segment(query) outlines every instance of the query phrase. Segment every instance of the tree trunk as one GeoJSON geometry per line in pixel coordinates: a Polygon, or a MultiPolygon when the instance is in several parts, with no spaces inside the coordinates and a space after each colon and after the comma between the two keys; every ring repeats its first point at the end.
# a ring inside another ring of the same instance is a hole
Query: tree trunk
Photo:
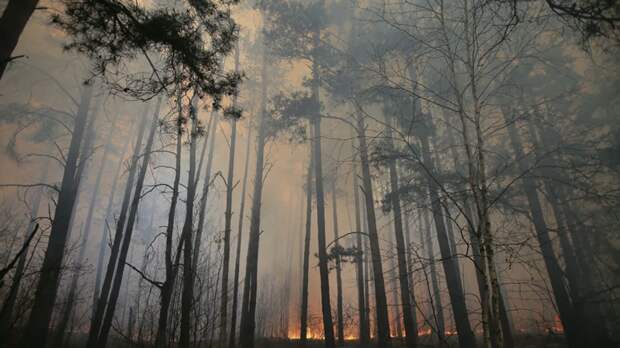
{"type": "Polygon", "coordinates": [[[33,306],[23,336],[20,347],[31,348],[44,347],[48,336],[49,326],[57,294],[65,248],[67,241],[69,226],[77,192],[76,179],[78,161],[82,141],[88,121],[89,108],[92,97],[93,87],[89,85],[84,88],[78,111],[68,152],[60,190],[52,224],[47,248],[41,269],[33,306]]]}
{"type": "MultiPolygon", "coordinates": [[[[453,314],[458,335],[460,347],[467,348],[472,348],[476,347],[476,341],[469,322],[467,309],[463,290],[460,279],[460,273],[453,254],[451,252],[443,215],[437,184],[432,177],[427,177],[427,183],[429,190],[429,196],[439,244],[442,262],[452,306],[453,314]]],[[[428,136],[420,137],[422,148],[423,161],[431,174],[436,172],[434,163],[431,157],[428,136]]]]}
{"type": "Polygon", "coordinates": [[[365,123],[360,110],[357,110],[357,128],[359,145],[360,159],[362,171],[362,183],[366,207],[369,240],[373,272],[376,315],[376,324],[378,344],[381,347],[387,348],[391,347],[390,330],[383,270],[379,240],[377,230],[372,183],[371,179],[368,149],[366,142],[365,131],[365,123]]]}
{"type": "MultiPolygon", "coordinates": [[[[563,273],[554,253],[553,247],[548,228],[544,219],[544,215],[536,188],[536,184],[534,180],[531,176],[526,175],[522,177],[523,187],[530,209],[531,216],[534,224],[537,239],[541,248],[543,260],[545,264],[563,327],[565,331],[566,340],[569,347],[583,347],[585,342],[578,321],[576,314],[565,287],[562,277],[563,273]]],[[[521,140],[512,122],[507,114],[502,112],[506,124],[511,145],[517,159],[525,158],[521,140]]],[[[529,170],[527,164],[519,160],[517,164],[520,172],[525,173],[529,170]]]]}
{"type": "MultiPolygon", "coordinates": [[[[97,341],[96,348],[105,348],[112,322],[116,305],[119,295],[125,266],[133,232],[134,226],[138,211],[139,203],[141,197],[144,180],[150,160],[152,147],[158,123],[158,117],[161,101],[161,97],[157,102],[148,139],[144,149],[142,164],[139,171],[134,192],[134,195],[125,227],[125,232],[122,238],[116,269],[107,307],[105,313],[97,341]]],[[[136,153],[139,154],[139,147],[136,147],[136,153]]]]}
{"type": "Polygon", "coordinates": [[[244,214],[246,193],[248,172],[250,153],[251,138],[252,132],[252,128],[250,125],[248,128],[247,140],[245,153],[246,155],[243,174],[242,191],[241,191],[239,212],[238,229],[237,244],[233,286],[233,299],[231,313],[231,325],[229,339],[229,348],[233,348],[236,347],[236,334],[238,301],[241,251],[244,214]]]}
{"type": "MultiPolygon", "coordinates": [[[[408,348],[415,348],[417,341],[417,326],[414,309],[411,302],[413,297],[409,287],[410,283],[407,262],[407,249],[404,238],[402,213],[398,180],[398,174],[395,159],[391,156],[388,163],[389,171],[391,206],[393,210],[394,224],[394,230],[396,242],[398,270],[398,278],[399,282],[404,324],[406,336],[406,344],[408,348]]],[[[389,150],[394,150],[392,127],[388,118],[386,129],[385,127],[389,150]]],[[[400,318],[396,319],[400,322],[400,318]]]]}
{"type": "Polygon", "coordinates": [[[309,281],[308,277],[310,254],[311,232],[312,210],[313,177],[312,171],[314,166],[314,152],[312,148],[310,150],[310,157],[306,181],[306,214],[303,256],[302,277],[301,302],[300,335],[300,340],[304,346],[307,342],[307,329],[308,307],[308,287],[309,281]]]}
{"type": "Polygon", "coordinates": [[[165,279],[160,290],[160,303],[158,325],[155,343],[155,347],[162,348],[166,345],[167,340],[166,336],[168,327],[168,315],[176,278],[178,266],[173,261],[173,252],[174,230],[176,213],[178,200],[181,171],[182,150],[183,136],[182,128],[183,122],[182,110],[179,106],[177,122],[175,158],[175,171],[172,188],[172,193],[165,235],[166,240],[164,260],[165,266],[165,279]]]}
{"type": "MultiPolygon", "coordinates": [[[[317,215],[318,250],[321,296],[321,303],[324,335],[326,348],[334,348],[335,344],[330,300],[329,279],[328,259],[326,247],[325,216],[325,204],[323,184],[321,144],[321,120],[320,109],[316,109],[314,113],[312,121],[314,134],[314,143],[313,141],[315,164],[314,162],[317,215]]],[[[313,62],[313,81],[312,92],[317,108],[319,107],[319,70],[318,63],[315,58],[313,62]]],[[[318,47],[319,33],[315,33],[315,46],[318,47]]]]}
{"type": "Polygon", "coordinates": [[[267,132],[265,121],[266,116],[267,90],[267,83],[266,79],[267,71],[267,61],[263,52],[263,61],[261,75],[262,86],[261,93],[261,104],[259,115],[258,124],[256,166],[252,199],[251,218],[249,235],[248,250],[246,258],[246,267],[244,283],[244,288],[241,311],[240,332],[239,331],[241,348],[254,348],[256,301],[257,297],[258,263],[260,235],[260,221],[264,168],[264,154],[267,132]]]}
{"type": "MultiPolygon", "coordinates": [[[[234,166],[237,134],[237,120],[233,118],[231,121],[231,133],[229,153],[228,172],[227,177],[225,222],[224,235],[223,269],[222,272],[222,287],[220,311],[220,346],[225,347],[227,335],[228,309],[228,293],[230,253],[231,248],[230,244],[232,224],[232,210],[234,170],[234,166]]],[[[237,46],[236,55],[236,71],[239,71],[239,51],[237,46]]],[[[234,96],[233,106],[237,107],[237,96],[234,96]]]]}
{"type": "MultiPolygon", "coordinates": [[[[128,177],[118,219],[112,247],[106,269],[106,274],[97,301],[89,332],[86,348],[95,348],[101,329],[101,325],[108,301],[116,264],[121,243],[126,219],[134,183],[134,179],[137,171],[141,147],[145,131],[147,126],[148,110],[146,103],[145,108],[139,128],[128,173],[128,177]]],[[[122,168],[122,163],[120,163],[118,168],[122,168]]]]}
{"type": "Polygon", "coordinates": [[[357,168],[354,161],[353,164],[353,190],[354,198],[355,220],[356,243],[356,247],[359,253],[355,260],[356,270],[356,275],[358,302],[359,338],[359,344],[360,348],[367,348],[370,341],[370,336],[369,325],[367,317],[366,302],[365,297],[369,295],[365,292],[365,283],[367,280],[364,274],[364,256],[363,252],[364,250],[362,236],[362,230],[360,213],[359,190],[359,186],[357,168]]]}
{"type": "MultiPolygon", "coordinates": [[[[344,334],[343,301],[342,276],[342,270],[341,259],[338,254],[336,257],[336,269],[337,291],[337,318],[338,340],[338,344],[343,347],[344,344],[344,334]]],[[[339,236],[337,212],[337,199],[336,184],[337,172],[335,172],[331,182],[332,204],[333,228],[334,230],[335,246],[338,250],[340,244],[338,240],[339,236]]]]}
{"type": "Polygon", "coordinates": [[[438,277],[434,257],[435,255],[431,231],[432,229],[427,210],[425,210],[422,214],[424,225],[421,232],[421,244],[426,251],[429,264],[430,264],[432,295],[429,292],[429,299],[435,323],[435,331],[437,338],[441,345],[443,345],[445,341],[445,321],[443,311],[443,306],[438,281],[438,277]]]}
{"type": "Polygon", "coordinates": [[[192,124],[192,128],[190,132],[190,147],[189,170],[186,203],[185,219],[182,231],[183,245],[183,277],[181,307],[181,321],[179,345],[180,348],[190,348],[191,312],[192,310],[195,275],[195,266],[197,263],[198,253],[194,256],[194,248],[199,249],[200,245],[192,245],[194,203],[196,192],[195,186],[196,166],[196,155],[198,122],[195,110],[195,106],[190,101],[190,117],[192,124]]]}
{"type": "Polygon", "coordinates": [[[0,80],[1,80],[7,66],[13,57],[11,56],[18,43],[20,37],[26,25],[37,6],[39,0],[9,0],[0,20],[0,37],[3,37],[0,41],[0,80]]]}

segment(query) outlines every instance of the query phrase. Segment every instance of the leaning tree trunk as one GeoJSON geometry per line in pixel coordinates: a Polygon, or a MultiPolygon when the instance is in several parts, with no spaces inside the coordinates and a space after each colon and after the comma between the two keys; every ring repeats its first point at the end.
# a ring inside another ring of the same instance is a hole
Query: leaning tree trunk
{"type": "Polygon", "coordinates": [[[455,257],[451,252],[440,200],[438,184],[432,176],[436,172],[434,163],[430,153],[430,148],[428,137],[422,135],[420,138],[424,165],[430,173],[427,176],[427,182],[431,207],[436,229],[442,260],[443,269],[446,277],[446,281],[451,302],[456,329],[458,333],[460,347],[467,348],[472,348],[476,347],[476,340],[470,325],[465,298],[460,278],[460,273],[457,265],[455,261],[455,257]]]}
{"type": "Polygon", "coordinates": [[[108,244],[106,242],[107,220],[111,214],[118,182],[118,180],[121,174],[121,170],[123,169],[124,157],[128,149],[131,137],[133,133],[135,123],[132,123],[127,136],[126,136],[115,172],[105,212],[103,216],[103,226],[100,240],[96,268],[95,284],[93,296],[91,321],[94,317],[99,297],[102,278],[103,264],[108,244]]]}
{"type": "Polygon", "coordinates": [[[311,232],[312,210],[313,177],[312,171],[314,166],[314,153],[312,149],[310,149],[310,158],[306,180],[306,215],[303,256],[302,277],[300,320],[300,340],[304,346],[307,342],[307,335],[308,301],[308,289],[309,281],[308,277],[310,254],[311,232]]]}
{"type": "MultiPolygon", "coordinates": [[[[120,293],[120,289],[129,249],[140,202],[144,181],[152,152],[152,148],[158,123],[158,117],[161,100],[161,97],[157,102],[148,139],[144,149],[142,164],[139,171],[134,192],[134,196],[131,205],[121,244],[111,289],[108,303],[97,340],[96,348],[105,348],[114,315],[116,304],[120,293]]],[[[139,152],[139,147],[137,147],[135,152],[139,152]]]]}
{"type": "Polygon", "coordinates": [[[235,268],[234,270],[233,293],[233,299],[231,311],[231,325],[229,337],[229,348],[233,348],[236,347],[236,337],[237,315],[239,284],[242,237],[244,216],[247,181],[250,155],[250,151],[252,128],[248,127],[248,132],[245,153],[246,155],[243,174],[242,190],[241,191],[239,213],[237,242],[235,268]]]}
{"type": "MultiPolygon", "coordinates": [[[[393,210],[394,222],[394,230],[396,241],[398,272],[398,278],[399,282],[404,324],[406,336],[406,344],[408,348],[415,348],[417,341],[417,326],[414,309],[411,302],[413,298],[409,287],[410,283],[407,262],[407,247],[405,244],[403,228],[402,211],[400,199],[400,193],[398,185],[398,175],[395,158],[391,156],[388,163],[389,173],[391,206],[393,210]]],[[[389,149],[393,151],[394,149],[392,129],[390,123],[385,127],[389,149]]],[[[389,123],[388,119],[385,123],[389,123]]]]}
{"type": "Polygon", "coordinates": [[[71,217],[77,193],[76,181],[77,167],[81,144],[85,132],[93,89],[92,85],[88,85],[84,89],[76,118],[68,154],[66,160],[62,181],[48,242],[35,294],[34,303],[24,331],[21,347],[29,348],[44,347],[48,336],[49,326],[57,294],[60,277],[71,217]]]}
{"type": "Polygon", "coordinates": [[[367,317],[366,301],[365,297],[369,295],[365,291],[365,283],[367,280],[364,274],[364,261],[361,220],[360,216],[359,187],[357,168],[354,161],[353,170],[353,187],[354,199],[355,219],[356,247],[359,254],[357,255],[355,263],[356,267],[356,276],[358,304],[359,336],[359,344],[360,348],[367,348],[370,341],[370,334],[369,325],[367,317]]]}
{"type": "Polygon", "coordinates": [[[0,20],[0,37],[3,37],[0,41],[0,81],[8,64],[13,59],[12,54],[26,25],[37,6],[40,0],[9,0],[0,20]]]}
{"type": "Polygon", "coordinates": [[[374,201],[368,149],[365,133],[365,123],[362,115],[361,110],[357,110],[357,127],[359,145],[360,159],[362,171],[362,183],[364,194],[366,209],[368,232],[374,281],[374,288],[376,315],[376,323],[378,346],[387,348],[391,347],[390,329],[384,278],[380,247],[377,229],[374,207],[374,201]]]}
{"type": "MultiPolygon", "coordinates": [[[[140,150],[147,125],[148,111],[146,104],[145,109],[139,128],[135,143],[132,157],[128,171],[128,176],[116,228],[112,247],[108,261],[104,281],[98,296],[90,326],[86,347],[91,348],[96,347],[99,334],[101,329],[101,325],[108,301],[116,263],[118,259],[118,255],[130,201],[140,154],[140,150]]],[[[119,169],[122,168],[122,159],[119,165],[119,169]]],[[[98,285],[95,290],[96,294],[99,288],[98,285]]]]}
{"type": "Polygon", "coordinates": [[[250,226],[248,248],[246,259],[246,267],[244,283],[244,288],[241,311],[240,332],[239,332],[241,348],[254,348],[255,326],[256,300],[257,299],[258,263],[260,235],[260,221],[264,168],[264,155],[267,133],[265,121],[266,116],[267,88],[266,76],[267,63],[265,58],[263,58],[261,77],[262,82],[261,97],[261,105],[259,113],[257,141],[256,142],[257,149],[253,196],[252,197],[251,219],[250,226]]]}
{"type": "MultiPolygon", "coordinates": [[[[585,342],[576,314],[565,287],[562,277],[563,272],[554,253],[553,245],[545,219],[541,204],[539,199],[535,181],[531,176],[526,175],[522,177],[523,187],[530,209],[531,216],[533,221],[537,239],[541,248],[543,260],[545,264],[560,317],[565,333],[567,343],[569,347],[583,347],[585,342]]],[[[501,112],[507,125],[508,134],[516,159],[525,158],[522,142],[512,121],[506,113],[501,112]]],[[[520,172],[525,173],[530,169],[524,161],[518,161],[517,164],[520,172]]]]}
{"type": "MultiPolygon", "coordinates": [[[[338,340],[338,344],[343,347],[344,344],[344,329],[343,306],[342,272],[342,268],[340,255],[336,255],[336,269],[337,291],[337,318],[338,340]]],[[[339,250],[339,236],[337,212],[338,212],[337,206],[336,183],[337,173],[335,173],[331,183],[333,225],[336,250],[339,250]]]]}

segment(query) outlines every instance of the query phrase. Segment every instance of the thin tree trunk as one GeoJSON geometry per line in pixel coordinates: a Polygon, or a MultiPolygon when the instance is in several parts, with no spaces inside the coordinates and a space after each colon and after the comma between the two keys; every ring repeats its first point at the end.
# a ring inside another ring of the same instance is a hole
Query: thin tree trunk
{"type": "Polygon", "coordinates": [[[103,263],[108,244],[106,242],[107,220],[110,216],[112,212],[112,206],[114,202],[115,195],[119,178],[123,167],[124,157],[128,149],[131,137],[133,133],[135,123],[133,122],[125,139],[113,180],[104,216],[103,217],[103,227],[101,233],[101,238],[99,244],[99,250],[97,259],[95,283],[92,306],[93,310],[91,320],[93,320],[99,298],[102,278],[103,267],[103,263]]]}
{"type": "MultiPolygon", "coordinates": [[[[125,227],[125,232],[122,239],[122,244],[120,248],[114,279],[110,293],[109,299],[97,341],[97,348],[105,348],[120,291],[124,271],[135,222],[137,215],[145,177],[149,163],[152,151],[151,152],[158,123],[159,110],[161,102],[161,97],[157,102],[148,139],[144,149],[142,164],[139,171],[135,186],[134,195],[125,227]]],[[[139,154],[139,146],[136,150],[139,154]]]]}
{"type": "MultiPolygon", "coordinates": [[[[232,215],[232,211],[234,168],[237,133],[237,119],[233,117],[231,120],[231,133],[229,153],[228,172],[227,177],[225,222],[224,235],[223,269],[222,274],[222,292],[220,310],[220,337],[219,341],[221,347],[225,347],[227,336],[228,310],[228,293],[230,253],[231,245],[232,215]]],[[[235,51],[235,71],[239,73],[239,48],[237,43],[235,51]]],[[[237,95],[233,95],[233,108],[237,108],[237,95]]]]}
{"type": "Polygon", "coordinates": [[[200,245],[192,245],[194,203],[196,192],[195,184],[196,168],[197,127],[198,122],[195,111],[195,106],[190,103],[190,117],[192,124],[192,128],[190,132],[190,148],[189,169],[186,205],[185,219],[182,231],[184,241],[183,254],[183,282],[181,306],[181,321],[179,345],[180,348],[190,348],[191,312],[192,308],[195,277],[195,265],[197,262],[198,254],[194,255],[194,248],[199,249],[200,245]]]}
{"type": "Polygon", "coordinates": [[[390,330],[383,270],[381,255],[374,208],[374,201],[370,169],[368,150],[365,133],[365,123],[360,110],[357,110],[357,128],[359,145],[360,159],[362,171],[362,180],[366,209],[371,259],[373,270],[377,336],[379,347],[391,348],[390,330]]]}
{"type": "Polygon", "coordinates": [[[239,289],[240,263],[243,228],[244,214],[246,194],[248,171],[250,155],[250,148],[251,142],[252,128],[251,125],[248,129],[247,141],[245,153],[246,155],[243,174],[242,191],[241,191],[239,212],[238,229],[237,244],[233,286],[233,299],[231,311],[231,325],[229,339],[229,348],[233,348],[236,347],[236,333],[238,305],[239,289]]]}
{"type": "Polygon", "coordinates": [[[164,260],[165,266],[165,280],[161,287],[160,296],[161,298],[159,312],[158,325],[155,343],[155,347],[159,348],[163,348],[167,341],[166,335],[168,327],[168,315],[178,268],[178,265],[173,263],[173,252],[174,230],[176,213],[178,200],[181,171],[183,133],[182,110],[179,106],[177,122],[175,158],[175,171],[172,188],[172,193],[165,235],[166,240],[164,260]]]}
{"type": "Polygon", "coordinates": [[[20,346],[26,348],[36,348],[45,346],[54,305],[56,299],[66,244],[68,237],[69,225],[77,193],[76,178],[78,161],[82,141],[88,121],[88,116],[93,90],[93,86],[89,85],[84,88],[76,118],[70,145],[66,160],[60,191],[48,242],[35,295],[34,303],[28,320],[20,346]]]}
{"type": "Polygon", "coordinates": [[[267,61],[263,52],[263,61],[261,75],[262,86],[261,93],[261,103],[258,120],[258,131],[256,144],[257,148],[255,176],[252,199],[251,218],[245,276],[243,297],[241,310],[240,333],[239,331],[241,348],[254,348],[256,301],[257,297],[258,263],[260,235],[260,221],[264,168],[264,154],[267,130],[265,125],[267,96],[267,83],[266,79],[267,71],[267,61]]]}
{"type": "Polygon", "coordinates": [[[306,178],[306,214],[303,256],[302,277],[301,300],[300,337],[303,346],[307,343],[307,337],[308,301],[308,292],[309,276],[308,278],[310,253],[311,233],[312,209],[313,178],[314,156],[314,152],[312,148],[310,150],[310,157],[307,175],[306,178]]]}
{"type": "MultiPolygon", "coordinates": [[[[584,339],[578,321],[576,314],[565,287],[562,277],[563,272],[554,253],[553,247],[548,228],[544,219],[544,215],[536,188],[536,184],[534,180],[531,176],[526,175],[522,177],[523,187],[530,209],[531,216],[533,221],[537,239],[541,248],[543,260],[545,264],[561,320],[567,340],[568,347],[583,347],[584,339]]],[[[512,122],[506,113],[502,112],[505,121],[507,125],[508,134],[516,159],[525,158],[521,140],[512,122]]],[[[524,173],[529,169],[524,161],[518,161],[517,165],[520,171],[524,173]]]]}
{"type": "Polygon", "coordinates": [[[362,230],[360,214],[359,187],[357,167],[353,161],[353,188],[354,200],[355,218],[356,244],[359,254],[356,259],[356,278],[357,284],[358,306],[359,334],[359,344],[360,348],[367,348],[370,341],[370,336],[369,325],[367,317],[367,309],[366,298],[368,295],[365,289],[365,283],[367,280],[364,274],[364,249],[362,237],[362,230]]]}
{"type": "MultiPolygon", "coordinates": [[[[437,184],[430,176],[427,180],[432,213],[435,223],[438,241],[442,258],[442,264],[446,278],[448,290],[450,296],[455,323],[458,334],[460,346],[464,348],[472,348],[476,347],[476,341],[469,322],[467,309],[463,289],[461,284],[459,270],[455,260],[454,256],[451,252],[443,215],[437,184]]],[[[421,137],[423,162],[431,173],[436,172],[434,163],[430,153],[430,147],[428,139],[425,135],[421,137]]]]}
{"type": "Polygon", "coordinates": [[[440,290],[438,282],[438,277],[434,257],[434,249],[431,230],[432,230],[431,224],[429,220],[428,211],[424,210],[422,214],[424,225],[421,235],[421,239],[423,247],[426,250],[431,276],[432,298],[429,298],[436,326],[435,331],[438,340],[442,346],[445,341],[445,321],[443,311],[443,307],[440,290]]]}
{"type": "MultiPolygon", "coordinates": [[[[337,291],[337,318],[338,340],[338,344],[343,347],[344,344],[344,327],[343,300],[342,277],[342,270],[341,259],[338,254],[336,257],[336,269],[337,291]]],[[[337,198],[336,185],[337,171],[331,181],[332,205],[333,227],[334,231],[335,245],[338,250],[339,245],[340,245],[338,241],[339,237],[337,210],[337,198]]]]}
{"type": "Polygon", "coordinates": [[[142,117],[128,172],[128,177],[117,223],[112,247],[106,268],[106,272],[102,287],[96,303],[96,308],[92,319],[86,346],[88,348],[94,348],[96,347],[103,319],[108,302],[112,282],[120,248],[132,192],[134,187],[134,181],[137,170],[141,147],[145,131],[147,126],[148,112],[147,104],[145,106],[144,114],[142,117]]]}
{"type": "MultiPolygon", "coordinates": [[[[396,242],[398,270],[398,276],[399,282],[404,324],[406,336],[406,344],[408,348],[412,348],[416,347],[417,341],[417,325],[415,317],[414,307],[411,302],[413,297],[409,287],[410,283],[407,262],[407,247],[405,244],[403,228],[402,212],[398,179],[398,175],[395,158],[391,157],[388,163],[389,173],[391,206],[393,210],[394,224],[394,230],[396,242]]],[[[394,149],[392,129],[389,123],[386,127],[386,137],[390,150],[394,149]]],[[[391,122],[388,118],[387,123],[391,122]]],[[[397,319],[400,324],[400,318],[397,319]]]]}
{"type": "Polygon", "coordinates": [[[13,59],[12,54],[18,43],[20,37],[25,27],[37,6],[40,0],[9,0],[0,20],[0,37],[3,37],[0,41],[0,81],[9,62],[13,59]]]}
{"type": "MultiPolygon", "coordinates": [[[[313,120],[314,142],[313,142],[315,162],[314,164],[317,213],[318,252],[321,296],[321,303],[324,335],[326,348],[334,348],[335,344],[330,300],[329,279],[328,259],[326,247],[325,216],[325,204],[323,184],[321,144],[321,120],[320,109],[316,109],[313,116],[313,120]]],[[[313,65],[313,80],[312,93],[317,106],[319,104],[319,70],[318,63],[315,58],[313,65]]],[[[314,34],[315,40],[315,45],[317,48],[320,34],[318,32],[314,34]]]]}

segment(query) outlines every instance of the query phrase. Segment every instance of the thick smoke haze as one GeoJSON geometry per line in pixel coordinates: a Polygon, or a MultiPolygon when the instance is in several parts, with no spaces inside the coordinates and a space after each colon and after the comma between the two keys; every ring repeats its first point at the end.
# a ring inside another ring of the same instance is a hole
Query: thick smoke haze
{"type": "Polygon", "coordinates": [[[259,1],[103,0],[0,0],[0,63],[0,347],[354,347],[614,347],[620,343],[619,126],[618,1],[266,0],[259,1]]]}

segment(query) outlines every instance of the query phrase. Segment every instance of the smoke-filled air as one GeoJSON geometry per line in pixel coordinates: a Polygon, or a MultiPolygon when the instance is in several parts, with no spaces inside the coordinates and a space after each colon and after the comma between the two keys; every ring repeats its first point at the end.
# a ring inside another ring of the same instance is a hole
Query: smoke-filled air
{"type": "Polygon", "coordinates": [[[0,348],[620,348],[620,0],[0,0],[0,348]]]}

